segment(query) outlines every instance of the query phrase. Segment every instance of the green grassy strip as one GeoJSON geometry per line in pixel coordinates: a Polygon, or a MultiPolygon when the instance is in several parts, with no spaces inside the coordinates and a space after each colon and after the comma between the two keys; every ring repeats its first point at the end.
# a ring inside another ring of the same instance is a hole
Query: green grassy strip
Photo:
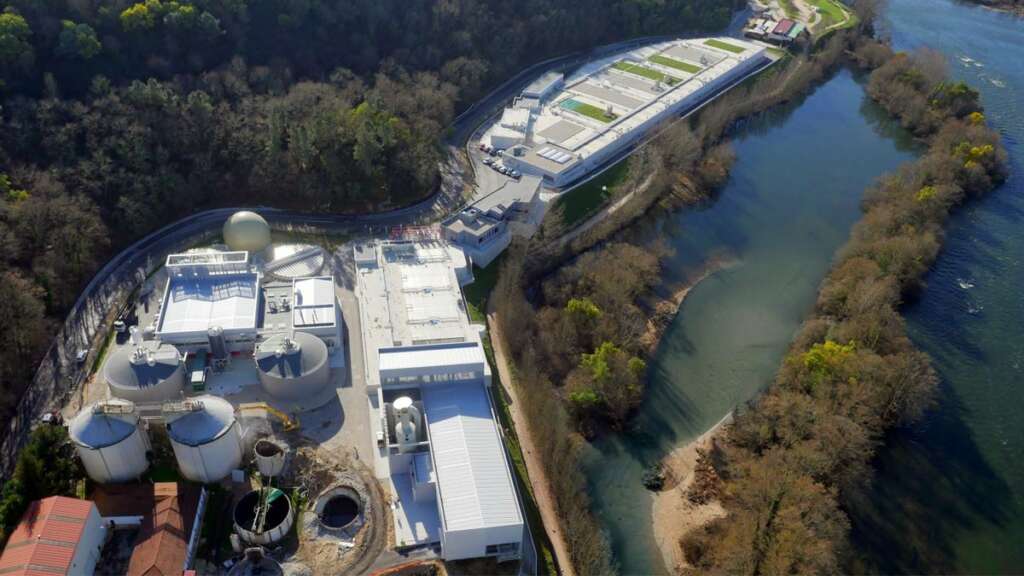
{"type": "Polygon", "coordinates": [[[681,70],[693,74],[700,72],[703,69],[699,66],[671,58],[661,55],[653,55],[648,58],[648,60],[654,63],[681,70]]]}
{"type": "Polygon", "coordinates": [[[619,61],[612,65],[613,68],[652,80],[664,82],[670,85],[677,83],[679,79],[647,67],[622,61],[619,61]]]}
{"type": "Polygon", "coordinates": [[[505,254],[502,254],[485,268],[474,266],[473,271],[474,281],[463,288],[464,297],[467,304],[468,311],[471,321],[479,323],[486,322],[487,299],[496,284],[500,267],[505,254]]]}
{"type": "Polygon", "coordinates": [[[799,17],[799,12],[796,8],[793,0],[779,0],[784,13],[787,17],[795,19],[799,17]]]}
{"type": "Polygon", "coordinates": [[[557,206],[563,209],[563,223],[570,228],[578,224],[598,211],[612,196],[616,187],[626,180],[629,173],[627,159],[624,159],[595,178],[561,195],[557,201],[557,206]]]}
{"type": "Polygon", "coordinates": [[[606,123],[610,122],[619,117],[614,114],[610,114],[598,107],[576,100],[572,100],[571,104],[561,103],[562,108],[594,119],[606,123]]]}
{"type": "Polygon", "coordinates": [[[735,45],[731,44],[715,39],[707,39],[704,43],[709,46],[720,49],[725,50],[737,54],[744,52],[746,48],[742,48],[735,45]]]}

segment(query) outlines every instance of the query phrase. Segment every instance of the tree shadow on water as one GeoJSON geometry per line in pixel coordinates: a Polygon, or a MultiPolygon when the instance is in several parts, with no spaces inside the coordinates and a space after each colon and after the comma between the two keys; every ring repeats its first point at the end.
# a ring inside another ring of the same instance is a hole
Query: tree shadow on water
{"type": "Polygon", "coordinates": [[[1010,488],[986,462],[962,417],[964,409],[954,392],[943,384],[940,403],[918,426],[893,432],[886,438],[885,447],[875,459],[876,476],[871,484],[849,498],[848,514],[851,520],[854,549],[853,569],[858,572],[892,574],[950,573],[958,571],[955,543],[962,534],[985,523],[1000,526],[1008,521],[1012,498],[1010,488]]]}

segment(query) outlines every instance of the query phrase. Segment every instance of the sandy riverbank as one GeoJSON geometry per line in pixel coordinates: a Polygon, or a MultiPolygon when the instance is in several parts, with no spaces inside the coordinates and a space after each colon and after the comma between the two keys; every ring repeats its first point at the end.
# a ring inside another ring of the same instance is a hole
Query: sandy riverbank
{"type": "Polygon", "coordinates": [[[707,450],[724,425],[731,421],[732,416],[730,412],[714,426],[692,442],[677,448],[663,459],[662,463],[666,474],[666,487],[663,491],[655,493],[652,506],[652,517],[654,536],[666,566],[673,573],[677,573],[681,567],[686,565],[679,542],[682,537],[692,530],[726,514],[718,500],[701,505],[693,504],[686,496],[687,491],[694,480],[699,448],[707,450]]]}

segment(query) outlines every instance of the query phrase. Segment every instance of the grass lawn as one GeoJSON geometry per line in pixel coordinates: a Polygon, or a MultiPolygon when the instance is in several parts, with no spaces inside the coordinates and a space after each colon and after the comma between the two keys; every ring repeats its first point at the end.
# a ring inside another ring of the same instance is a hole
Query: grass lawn
{"type": "Polygon", "coordinates": [[[715,39],[707,39],[704,43],[709,46],[727,51],[738,54],[743,52],[746,50],[744,48],[715,39]]]}
{"type": "Polygon", "coordinates": [[[561,102],[559,106],[565,109],[594,119],[603,122],[607,123],[614,120],[618,117],[615,113],[610,114],[606,111],[596,106],[572,99],[568,99],[561,102]]]}
{"type": "Polygon", "coordinates": [[[612,195],[616,187],[624,181],[628,174],[628,157],[611,167],[595,178],[563,194],[557,201],[557,206],[563,209],[563,222],[569,229],[599,210],[612,195]]]}
{"type": "Polygon", "coordinates": [[[653,80],[664,82],[670,85],[677,83],[679,79],[650,68],[644,66],[633,64],[623,61],[614,63],[613,68],[620,70],[653,80]]]}
{"type": "Polygon", "coordinates": [[[678,60],[661,55],[653,55],[648,58],[648,60],[654,63],[681,70],[694,75],[703,69],[699,66],[678,60]]]}
{"type": "Polygon", "coordinates": [[[799,12],[796,8],[793,0],[779,0],[782,8],[786,16],[790,18],[799,18],[799,12]]]}
{"type": "Polygon", "coordinates": [[[485,268],[480,268],[474,265],[473,269],[474,281],[466,286],[463,290],[470,317],[473,322],[486,322],[487,300],[497,281],[499,269],[504,256],[504,252],[493,261],[485,268]]]}

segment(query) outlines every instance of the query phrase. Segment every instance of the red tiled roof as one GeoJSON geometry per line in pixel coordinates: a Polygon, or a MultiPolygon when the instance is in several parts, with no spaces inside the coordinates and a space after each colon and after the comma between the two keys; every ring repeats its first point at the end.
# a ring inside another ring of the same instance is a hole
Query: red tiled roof
{"type": "Polygon", "coordinates": [[[86,522],[93,507],[93,502],[60,496],[53,496],[31,503],[19,523],[12,532],[0,559],[0,574],[24,576],[43,574],[51,576],[55,573],[66,573],[71,566],[77,545],[84,531],[86,522]]]}
{"type": "Polygon", "coordinates": [[[187,551],[190,530],[195,517],[197,501],[196,492],[174,483],[156,483],[153,488],[153,506],[143,520],[142,529],[135,546],[128,568],[128,576],[181,576],[187,551]]]}
{"type": "Polygon", "coordinates": [[[783,35],[788,34],[795,24],[795,21],[788,19],[781,19],[773,31],[774,34],[783,35]]]}

